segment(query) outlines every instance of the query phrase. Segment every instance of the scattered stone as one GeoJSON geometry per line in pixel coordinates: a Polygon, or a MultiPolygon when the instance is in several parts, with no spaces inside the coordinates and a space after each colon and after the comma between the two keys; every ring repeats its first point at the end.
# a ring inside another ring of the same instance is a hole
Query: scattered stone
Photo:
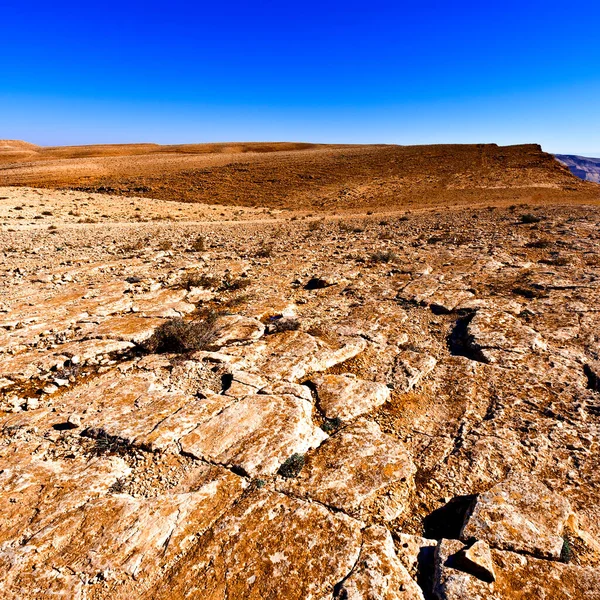
{"type": "Polygon", "coordinates": [[[68,417],[67,421],[67,425],[68,425],[73,428],[77,428],[81,426],[81,417],[78,413],[73,413],[68,417]]]}
{"type": "Polygon", "coordinates": [[[478,540],[472,545],[462,550],[456,557],[457,564],[464,570],[473,574],[482,580],[491,583],[496,579],[489,545],[484,540],[478,540]]]}
{"type": "Polygon", "coordinates": [[[437,361],[434,357],[423,353],[407,350],[402,352],[397,356],[394,367],[394,374],[398,384],[399,391],[403,392],[407,392],[411,390],[436,367],[437,361]]]}
{"type": "Polygon", "coordinates": [[[32,410],[36,410],[39,408],[40,404],[39,400],[37,398],[31,397],[26,400],[26,410],[30,411],[32,410]]]}

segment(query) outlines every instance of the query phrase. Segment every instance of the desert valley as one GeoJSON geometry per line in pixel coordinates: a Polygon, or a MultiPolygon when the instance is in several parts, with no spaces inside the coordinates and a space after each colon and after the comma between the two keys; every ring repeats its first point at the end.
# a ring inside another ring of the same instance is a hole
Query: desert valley
{"type": "Polygon", "coordinates": [[[0,597],[8,599],[307,600],[599,600],[600,584],[600,185],[580,179],[538,145],[500,146],[493,144],[412,146],[237,143],[161,146],[154,144],[51,147],[0,140],[0,508],[0,597]]]}

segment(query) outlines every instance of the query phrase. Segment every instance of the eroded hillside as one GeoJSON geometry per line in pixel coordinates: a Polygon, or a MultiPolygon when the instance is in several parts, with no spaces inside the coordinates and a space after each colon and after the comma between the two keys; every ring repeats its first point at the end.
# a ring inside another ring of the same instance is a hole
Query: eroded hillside
{"type": "Polygon", "coordinates": [[[598,187],[573,177],[568,170],[534,144],[500,147],[494,144],[410,146],[341,146],[302,144],[219,144],[164,146],[151,144],[42,148],[6,142],[0,148],[0,184],[40,186],[178,201],[316,211],[338,211],[375,210],[468,204],[487,202],[511,204],[517,200],[549,203],[566,199],[571,203],[586,202],[599,196],[598,187]]]}
{"type": "Polygon", "coordinates": [[[75,192],[2,187],[0,247],[3,252],[0,311],[0,565],[2,598],[173,599],[466,599],[600,598],[600,483],[597,459],[600,439],[599,262],[600,218],[595,206],[570,206],[568,190],[561,205],[487,207],[319,217],[232,206],[220,207],[75,192]]]}

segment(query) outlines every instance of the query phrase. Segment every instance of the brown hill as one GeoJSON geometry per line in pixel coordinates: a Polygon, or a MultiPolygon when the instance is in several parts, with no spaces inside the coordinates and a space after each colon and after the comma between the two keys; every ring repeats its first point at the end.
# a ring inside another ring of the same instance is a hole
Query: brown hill
{"type": "Polygon", "coordinates": [[[40,148],[33,146],[16,154],[16,147],[0,148],[0,180],[2,184],[75,189],[121,195],[135,194],[159,199],[234,205],[315,210],[339,210],[376,209],[437,204],[454,204],[481,202],[511,202],[516,199],[534,201],[593,201],[598,199],[598,188],[573,177],[568,170],[537,145],[499,146],[492,144],[412,146],[373,145],[324,145],[293,143],[224,143],[162,146],[153,144],[108,145],[40,148]]]}

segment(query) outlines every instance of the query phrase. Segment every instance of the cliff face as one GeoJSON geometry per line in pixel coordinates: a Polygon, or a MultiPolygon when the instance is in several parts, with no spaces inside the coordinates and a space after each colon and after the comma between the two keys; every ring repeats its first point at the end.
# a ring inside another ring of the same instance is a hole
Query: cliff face
{"type": "Polygon", "coordinates": [[[574,155],[555,155],[556,159],[569,168],[570,171],[576,176],[584,180],[600,183],[600,158],[593,158],[574,155]]]}

